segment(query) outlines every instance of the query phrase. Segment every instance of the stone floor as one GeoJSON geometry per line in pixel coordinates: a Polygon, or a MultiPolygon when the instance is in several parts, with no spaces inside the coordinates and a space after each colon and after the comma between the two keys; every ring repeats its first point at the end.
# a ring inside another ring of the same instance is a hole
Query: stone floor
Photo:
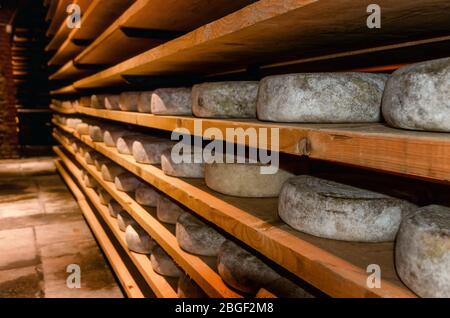
{"type": "Polygon", "coordinates": [[[113,298],[124,297],[107,263],[85,221],[75,200],[56,171],[52,158],[36,158],[23,160],[0,161],[0,298],[19,297],[40,297],[55,298],[90,297],[113,298]],[[81,288],[69,288],[76,280],[75,271],[68,266],[72,264],[79,265],[81,288]]]}

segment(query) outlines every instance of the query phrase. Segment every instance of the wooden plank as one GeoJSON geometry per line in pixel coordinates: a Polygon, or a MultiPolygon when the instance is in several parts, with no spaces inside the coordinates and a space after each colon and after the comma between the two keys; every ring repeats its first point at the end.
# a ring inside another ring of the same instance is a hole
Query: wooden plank
{"type": "Polygon", "coordinates": [[[392,242],[375,244],[347,242],[323,239],[296,231],[280,220],[277,212],[278,200],[274,198],[240,198],[218,194],[207,187],[203,180],[184,179],[167,176],[156,166],[136,163],[132,156],[119,154],[115,148],[106,147],[103,143],[95,143],[87,136],[80,136],[71,129],[63,129],[115,162],[146,181],[190,209],[272,260],[307,282],[333,297],[416,297],[413,293],[402,284],[395,271],[393,255],[394,246],[392,242]],[[381,288],[377,289],[368,287],[366,269],[369,264],[378,264],[383,272],[381,288]]]}
{"type": "Polygon", "coordinates": [[[70,85],[66,86],[56,90],[53,90],[49,93],[52,95],[60,95],[69,94],[73,94],[77,92],[74,86],[73,85],[70,85]]]}
{"type": "MultiPolygon", "coordinates": [[[[141,126],[171,131],[178,129],[185,129],[193,135],[204,136],[205,129],[214,128],[219,129],[225,137],[228,128],[256,129],[256,133],[267,131],[270,136],[270,129],[279,129],[279,150],[285,153],[301,156],[305,155],[311,158],[341,163],[424,179],[436,182],[450,183],[450,133],[419,132],[395,129],[381,123],[365,124],[299,124],[271,123],[254,120],[236,120],[208,119],[185,116],[160,116],[140,113],[104,110],[85,107],[76,107],[77,111],[82,114],[141,126]]],[[[228,140],[235,143],[249,145],[249,139],[242,140],[228,140]]],[[[270,149],[273,141],[269,139],[266,147],[260,144],[260,148],[270,149]]]]}
{"type": "Polygon", "coordinates": [[[83,51],[85,47],[75,45],[72,41],[92,41],[117,19],[124,10],[129,7],[134,0],[93,0],[90,4],[86,11],[82,17],[81,21],[82,28],[78,29],[74,29],[68,34],[67,38],[49,62],[49,65],[63,65],[83,51]]]}
{"type": "Polygon", "coordinates": [[[91,229],[105,254],[108,259],[110,264],[117,276],[126,294],[131,298],[144,298],[144,296],[138,285],[130,273],[127,267],[115,248],[113,244],[106,233],[87,202],[85,197],[79,188],[62,165],[58,159],[55,163],[57,169],[65,182],[76,198],[81,210],[87,221],[91,229]]]}
{"type": "Polygon", "coordinates": [[[95,70],[87,68],[87,69],[80,68],[75,65],[73,61],[69,61],[62,67],[57,71],[50,76],[49,77],[50,80],[57,80],[77,78],[85,76],[90,74],[95,73],[95,70]]]}
{"type": "Polygon", "coordinates": [[[133,262],[156,295],[161,298],[177,298],[177,294],[176,291],[164,276],[158,274],[153,270],[150,259],[147,255],[140,254],[132,252],[128,249],[124,233],[119,230],[116,220],[110,217],[107,207],[101,204],[98,196],[95,190],[84,187],[81,178],[81,173],[76,166],[58,147],[54,147],[54,150],[68,168],[68,169],[74,173],[82,188],[91,202],[99,212],[133,262]]]}
{"type": "Polygon", "coordinates": [[[174,260],[210,297],[231,298],[237,298],[242,296],[232,290],[223,282],[221,278],[215,270],[215,266],[211,267],[211,260],[215,265],[215,259],[197,256],[186,252],[181,249],[178,244],[175,235],[164,226],[161,223],[158,219],[154,217],[155,213],[150,214],[148,210],[139,205],[134,199],[127,194],[116,190],[114,184],[103,180],[100,173],[91,166],[87,165],[81,157],[73,152],[71,148],[64,144],[57,134],[55,137],[76,159],[81,166],[92,175],[103,188],[123,207],[174,260]]]}
{"type": "Polygon", "coordinates": [[[62,114],[66,114],[70,115],[72,114],[76,114],[76,111],[73,109],[69,109],[57,106],[52,104],[52,105],[49,106],[51,110],[52,110],[58,113],[62,114]]]}
{"type": "Polygon", "coordinates": [[[182,1],[174,0],[138,0],[112,25],[75,59],[78,63],[87,64],[114,64],[158,45],[166,41],[163,39],[151,38],[145,39],[137,37],[128,37],[120,28],[132,28],[163,31],[176,31],[187,32],[239,9],[256,1],[254,0],[234,0],[236,1],[222,0],[209,1],[207,0],[186,0],[182,1]]]}
{"type": "Polygon", "coordinates": [[[225,17],[201,27],[181,37],[150,50],[110,68],[75,83],[76,87],[89,88],[124,84],[121,75],[155,75],[181,73],[205,74],[233,69],[245,68],[251,65],[266,64],[366,48],[397,43],[404,39],[411,39],[411,33],[417,39],[436,34],[437,36],[450,31],[450,3],[445,0],[424,0],[413,2],[405,0],[382,0],[377,3],[382,8],[383,27],[379,29],[368,29],[366,24],[367,16],[367,3],[350,0],[335,1],[295,0],[284,1],[268,0],[261,0],[225,17]]]}
{"type": "Polygon", "coordinates": [[[71,2],[71,0],[59,0],[54,13],[51,19],[50,25],[45,35],[49,37],[54,35],[63,22],[64,22],[68,15],[66,11],[67,7],[71,2]]]}

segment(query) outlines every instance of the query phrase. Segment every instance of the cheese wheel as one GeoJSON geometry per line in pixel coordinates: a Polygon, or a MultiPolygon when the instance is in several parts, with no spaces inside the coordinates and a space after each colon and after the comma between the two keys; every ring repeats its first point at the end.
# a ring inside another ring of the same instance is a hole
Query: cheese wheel
{"type": "Polygon", "coordinates": [[[129,250],[137,253],[144,254],[150,254],[152,250],[156,245],[156,244],[143,228],[136,224],[131,224],[126,227],[125,234],[126,242],[129,250]]]}
{"type": "Polygon", "coordinates": [[[110,160],[101,155],[95,157],[94,162],[95,167],[98,172],[101,172],[101,169],[103,165],[110,164],[111,162],[110,160]]]}
{"type": "Polygon", "coordinates": [[[120,98],[120,96],[118,95],[106,95],[105,98],[105,108],[111,110],[120,110],[119,104],[120,98]]]}
{"type": "Polygon", "coordinates": [[[102,189],[99,189],[98,192],[99,200],[102,205],[108,205],[112,199],[111,195],[109,193],[102,189]]]}
{"type": "Polygon", "coordinates": [[[79,101],[79,105],[83,107],[91,107],[91,96],[83,96],[81,97],[80,97],[79,101]]]}
{"type": "Polygon", "coordinates": [[[192,115],[192,106],[191,89],[183,87],[184,88],[165,88],[157,89],[153,92],[151,102],[151,113],[158,115],[192,115]]]}
{"type": "Polygon", "coordinates": [[[256,118],[256,106],[259,84],[255,81],[235,81],[233,82],[218,82],[206,83],[195,85],[192,90],[192,106],[193,114],[198,117],[215,118],[256,118]]]}
{"type": "Polygon", "coordinates": [[[279,298],[313,298],[314,296],[299,286],[295,284],[286,278],[282,277],[274,281],[269,283],[268,285],[263,287],[272,293],[279,298]]]}
{"type": "Polygon", "coordinates": [[[125,232],[127,227],[130,225],[137,226],[137,224],[135,220],[126,212],[124,211],[122,211],[118,213],[117,218],[117,223],[121,231],[125,232]]]}
{"type": "Polygon", "coordinates": [[[72,109],[73,107],[73,105],[71,101],[64,101],[59,105],[63,108],[68,109],[72,109]]]}
{"type": "Polygon", "coordinates": [[[84,178],[83,179],[84,183],[86,187],[95,189],[96,188],[99,186],[98,182],[91,176],[89,174],[85,174],[84,178]]]}
{"type": "Polygon", "coordinates": [[[129,131],[122,129],[114,127],[115,128],[105,128],[104,133],[103,140],[106,146],[111,147],[116,147],[117,142],[119,138],[123,136],[128,134],[128,135],[132,134],[129,131]]]}
{"type": "Polygon", "coordinates": [[[104,181],[113,182],[115,182],[115,178],[119,175],[125,172],[125,170],[121,167],[113,163],[107,163],[102,165],[101,170],[101,174],[104,181]]]}
{"type": "Polygon", "coordinates": [[[105,107],[105,95],[101,94],[98,95],[94,94],[93,96],[92,94],[91,100],[90,107],[100,109],[104,109],[105,107]]]}
{"type": "Polygon", "coordinates": [[[99,154],[94,151],[88,150],[84,152],[84,159],[86,163],[86,164],[91,165],[95,165],[95,160],[98,159],[102,158],[102,155],[99,154]]]}
{"type": "MultiPolygon", "coordinates": [[[[132,149],[134,141],[138,139],[146,138],[147,137],[140,134],[127,134],[129,135],[124,135],[118,138],[116,143],[116,147],[119,153],[127,155],[132,155],[132,149]]],[[[151,138],[153,137],[148,137],[151,138]]]]}
{"type": "Polygon", "coordinates": [[[176,224],[178,218],[181,214],[185,212],[185,209],[178,204],[167,197],[162,195],[159,195],[157,203],[157,218],[162,222],[170,224],[176,224]]]}
{"type": "Polygon", "coordinates": [[[139,93],[137,92],[125,92],[121,94],[120,93],[119,102],[119,106],[120,110],[125,111],[133,111],[131,112],[137,111],[137,107],[139,98],[139,93]]]}
{"type": "Polygon", "coordinates": [[[278,213],[281,219],[295,229],[306,233],[325,238],[348,241],[373,242],[393,241],[397,232],[402,218],[414,205],[406,201],[390,197],[386,195],[311,176],[303,175],[288,180],[284,185],[279,197],[278,213]]]}
{"type": "Polygon", "coordinates": [[[135,191],[135,198],[136,202],[142,205],[152,207],[156,207],[157,205],[158,200],[160,196],[159,192],[153,187],[142,183],[142,184],[139,185],[135,191]]]}
{"type": "Polygon", "coordinates": [[[280,278],[280,275],[258,258],[234,243],[230,241],[225,241],[221,247],[218,256],[218,270],[219,274],[225,282],[232,287],[245,293],[252,294],[256,294],[260,288],[269,284],[280,278]]]}
{"type": "Polygon", "coordinates": [[[136,139],[133,143],[132,148],[132,153],[134,158],[138,163],[149,164],[157,164],[161,163],[161,153],[167,149],[171,149],[174,144],[173,142],[162,139],[150,137],[136,139]]]}
{"type": "Polygon", "coordinates": [[[69,128],[74,129],[75,129],[78,124],[82,123],[82,120],[78,118],[68,118],[66,123],[69,128]]]}
{"type": "Polygon", "coordinates": [[[284,122],[325,123],[356,123],[379,122],[381,118],[381,103],[383,91],[387,76],[382,74],[358,73],[340,73],[306,73],[270,76],[262,79],[260,83],[257,106],[258,119],[267,121],[284,122]]]}
{"type": "Polygon", "coordinates": [[[161,247],[155,246],[152,251],[150,259],[151,259],[152,266],[154,271],[164,276],[173,277],[177,278],[181,276],[182,272],[174,262],[161,247]]]}
{"type": "Polygon", "coordinates": [[[103,142],[104,138],[104,132],[105,128],[104,125],[96,124],[90,124],[89,127],[89,135],[92,141],[97,142],[103,142]]]}
{"type": "Polygon", "coordinates": [[[176,225],[176,236],[179,246],[186,251],[193,254],[205,256],[217,256],[221,246],[227,239],[224,237],[213,228],[207,225],[189,213],[184,213],[179,216],[176,225]]]}
{"type": "Polygon", "coordinates": [[[396,127],[405,129],[446,132],[450,132],[450,58],[443,58],[409,65],[401,68],[393,73],[387,83],[383,97],[382,108],[383,115],[389,125],[396,127]]]}
{"type": "Polygon", "coordinates": [[[127,172],[124,172],[115,177],[115,186],[118,191],[127,192],[134,192],[137,188],[142,182],[131,173],[127,172]]]}
{"type": "Polygon", "coordinates": [[[177,162],[174,161],[172,157],[172,149],[170,148],[162,152],[161,157],[161,165],[163,172],[167,175],[176,177],[193,178],[204,178],[204,163],[194,163],[194,153],[178,155],[177,162]],[[179,162],[180,159],[186,162],[179,162]]]}
{"type": "Polygon", "coordinates": [[[398,234],[395,247],[395,263],[398,274],[402,281],[414,292],[419,296],[429,298],[433,297],[442,298],[450,298],[450,208],[436,205],[430,205],[417,210],[405,217],[401,224],[398,234]]]}
{"type": "Polygon", "coordinates": [[[183,273],[180,277],[178,281],[177,292],[178,297],[181,298],[208,298],[207,294],[202,290],[198,284],[183,273]]]}
{"type": "Polygon", "coordinates": [[[138,112],[145,113],[151,113],[151,100],[153,92],[154,91],[148,91],[146,92],[141,92],[139,95],[139,97],[137,107],[138,112]]]}
{"type": "Polygon", "coordinates": [[[205,165],[205,181],[207,186],[212,189],[223,194],[241,197],[277,197],[284,182],[294,175],[284,170],[280,169],[274,174],[262,174],[261,171],[262,164],[242,163],[213,163],[205,165]]]}
{"type": "Polygon", "coordinates": [[[75,130],[81,135],[88,135],[89,133],[89,125],[86,123],[82,123],[84,122],[77,124],[75,130]]]}
{"type": "Polygon", "coordinates": [[[108,205],[108,207],[109,213],[111,217],[117,218],[119,213],[124,212],[123,208],[122,207],[117,201],[113,200],[112,199],[108,205]]]}

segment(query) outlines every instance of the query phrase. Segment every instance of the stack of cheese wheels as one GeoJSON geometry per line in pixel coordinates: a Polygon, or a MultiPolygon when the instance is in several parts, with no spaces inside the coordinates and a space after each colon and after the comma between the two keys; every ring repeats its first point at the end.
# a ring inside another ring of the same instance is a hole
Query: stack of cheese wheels
{"type": "Polygon", "coordinates": [[[91,96],[83,96],[81,97],[80,97],[79,101],[79,105],[83,107],[91,107],[91,96]]]}
{"type": "Polygon", "coordinates": [[[91,100],[90,107],[100,109],[104,109],[105,107],[105,95],[101,94],[97,95],[93,94],[95,95],[92,95],[91,100]]]}
{"type": "Polygon", "coordinates": [[[221,245],[227,240],[213,228],[207,225],[189,213],[185,212],[179,216],[176,225],[176,236],[179,246],[186,251],[193,254],[207,256],[217,256],[221,245]]]}
{"type": "Polygon", "coordinates": [[[153,92],[154,91],[144,91],[139,94],[139,97],[137,107],[137,111],[143,113],[151,113],[151,100],[153,92]]]}
{"type": "Polygon", "coordinates": [[[111,195],[106,191],[103,189],[98,189],[98,194],[100,203],[103,205],[104,205],[108,206],[110,202],[112,199],[111,195]]]}
{"type": "Polygon", "coordinates": [[[116,201],[115,200],[111,200],[109,204],[108,203],[108,208],[110,216],[114,218],[117,218],[119,213],[124,212],[124,210],[122,206],[116,201]]]}
{"type": "Polygon", "coordinates": [[[281,219],[295,229],[306,233],[325,238],[348,241],[373,242],[393,241],[397,232],[402,218],[414,205],[406,201],[390,197],[386,195],[307,175],[303,175],[288,180],[284,185],[280,194],[278,210],[281,219]]]}
{"type": "Polygon", "coordinates": [[[353,73],[306,73],[270,76],[262,79],[260,83],[257,107],[258,119],[267,121],[284,122],[338,123],[378,122],[381,118],[381,102],[385,83],[388,75],[364,73],[353,73]]]}
{"type": "Polygon", "coordinates": [[[152,238],[148,235],[146,231],[136,224],[131,224],[126,227],[125,234],[126,242],[129,249],[134,252],[142,254],[150,254],[152,250],[156,245],[152,238]]]}
{"type": "Polygon", "coordinates": [[[176,224],[178,218],[181,214],[185,212],[185,209],[168,197],[164,195],[159,195],[157,201],[157,217],[161,222],[171,224],[176,224]]]}
{"type": "Polygon", "coordinates": [[[119,104],[120,100],[120,95],[105,95],[105,108],[111,110],[120,110],[119,104]]]}
{"type": "Polygon", "coordinates": [[[294,176],[292,174],[279,168],[274,174],[264,174],[262,169],[269,167],[269,166],[256,163],[213,163],[205,165],[205,181],[207,186],[212,189],[223,194],[241,197],[277,197],[284,182],[294,176]]]}
{"type": "Polygon", "coordinates": [[[99,157],[95,157],[94,161],[94,165],[95,165],[97,171],[101,172],[102,166],[111,163],[111,161],[105,157],[101,155],[97,156],[99,157]]]}
{"type": "Polygon", "coordinates": [[[120,95],[119,102],[119,106],[120,110],[125,111],[137,111],[137,107],[139,98],[139,93],[137,92],[125,92],[121,94],[120,95]]]}
{"type": "Polygon", "coordinates": [[[120,174],[115,177],[115,186],[118,191],[127,192],[134,192],[139,186],[139,185],[143,183],[136,177],[131,173],[127,172],[125,172],[120,174]]]}
{"type": "Polygon", "coordinates": [[[136,188],[135,193],[135,199],[138,204],[151,207],[156,207],[157,205],[158,200],[160,196],[159,192],[153,187],[149,185],[142,183],[136,188]]]}
{"type": "Polygon", "coordinates": [[[125,211],[123,210],[119,212],[117,216],[117,223],[121,231],[125,232],[127,227],[130,225],[132,225],[136,226],[137,225],[136,221],[125,211]]]}
{"type": "Polygon", "coordinates": [[[89,125],[89,135],[93,142],[103,142],[104,140],[104,133],[106,128],[111,129],[112,127],[111,125],[107,125],[98,123],[93,123],[89,125]]]}
{"type": "Polygon", "coordinates": [[[450,58],[443,58],[419,63],[406,66],[395,71],[391,76],[387,83],[383,98],[382,107],[383,115],[387,122],[392,126],[405,129],[433,131],[446,132],[450,132],[450,58]]]}
{"type": "Polygon", "coordinates": [[[89,124],[85,122],[80,122],[82,123],[77,124],[75,128],[76,132],[81,135],[88,135],[89,133],[89,124]]]}
{"type": "Polygon", "coordinates": [[[107,147],[116,147],[117,142],[119,138],[123,136],[129,134],[127,135],[133,134],[128,131],[124,129],[122,129],[118,127],[105,127],[104,132],[103,141],[107,147]]]}
{"type": "Polygon", "coordinates": [[[95,165],[95,159],[100,158],[103,156],[101,155],[96,152],[92,150],[86,150],[84,154],[84,159],[86,163],[86,164],[91,165],[95,165]]]}
{"type": "Polygon", "coordinates": [[[116,143],[116,147],[119,153],[122,154],[128,155],[132,155],[132,152],[133,144],[136,140],[141,139],[150,138],[154,138],[152,137],[148,137],[144,135],[135,133],[133,134],[126,134],[118,138],[116,143]]]}
{"type": "Polygon", "coordinates": [[[104,181],[111,182],[115,182],[115,178],[119,175],[125,172],[125,170],[120,166],[114,163],[110,162],[107,163],[102,165],[101,170],[101,174],[104,181]]]}
{"type": "Polygon", "coordinates": [[[177,292],[178,297],[181,298],[206,298],[208,297],[206,293],[198,286],[198,284],[183,273],[180,277],[178,281],[177,292]]]}
{"type": "Polygon", "coordinates": [[[170,257],[161,247],[157,245],[152,250],[150,259],[151,259],[152,266],[154,271],[164,276],[173,277],[177,278],[181,276],[182,272],[170,257]]]}
{"type": "Polygon", "coordinates": [[[161,156],[162,152],[168,149],[171,149],[174,144],[172,141],[167,141],[163,139],[147,136],[142,138],[138,138],[133,142],[132,149],[132,153],[134,158],[138,163],[149,164],[157,164],[161,163],[161,156]]]}
{"type": "Polygon", "coordinates": [[[155,90],[152,95],[151,102],[151,113],[158,115],[192,115],[192,104],[191,89],[183,87],[184,88],[163,88],[155,90]]]}
{"type": "Polygon", "coordinates": [[[98,182],[90,175],[87,172],[84,176],[83,180],[86,187],[95,189],[96,188],[99,186],[98,182]]]}
{"type": "Polygon", "coordinates": [[[236,81],[234,82],[222,82],[206,83],[195,85],[192,90],[192,108],[194,115],[198,117],[215,118],[256,118],[256,106],[258,91],[258,82],[248,81],[236,81]]]}
{"type": "Polygon", "coordinates": [[[395,263],[397,271],[402,281],[413,291],[418,295],[422,297],[427,297],[450,298],[450,208],[436,205],[431,205],[413,211],[405,218],[401,224],[398,234],[395,247],[395,263]]]}
{"type": "Polygon", "coordinates": [[[202,159],[201,152],[196,153],[192,152],[182,153],[178,152],[172,153],[173,148],[164,150],[161,155],[161,165],[163,172],[167,175],[176,177],[193,178],[204,178],[204,165],[202,159]],[[197,161],[195,157],[199,157],[199,160],[197,161]]]}

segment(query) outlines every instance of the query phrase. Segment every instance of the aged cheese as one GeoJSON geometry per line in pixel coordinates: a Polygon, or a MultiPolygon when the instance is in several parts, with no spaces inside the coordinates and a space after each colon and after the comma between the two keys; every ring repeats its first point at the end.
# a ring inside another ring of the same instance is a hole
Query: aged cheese
{"type": "Polygon", "coordinates": [[[123,168],[113,163],[102,164],[101,171],[102,177],[104,181],[113,182],[115,182],[115,178],[120,174],[124,173],[125,171],[123,168]]]}
{"type": "Polygon", "coordinates": [[[109,213],[111,217],[117,218],[119,213],[124,212],[123,208],[122,207],[117,201],[113,200],[112,199],[108,205],[108,207],[109,213]]]}
{"type": "Polygon", "coordinates": [[[135,191],[135,198],[136,202],[142,205],[152,207],[156,207],[157,205],[158,199],[160,196],[159,192],[153,187],[149,185],[143,183],[139,185],[135,191]]]}
{"type": "Polygon", "coordinates": [[[147,91],[145,92],[141,92],[139,95],[139,97],[137,107],[138,112],[145,113],[151,113],[151,100],[153,92],[154,91],[147,91]]]}
{"type": "Polygon", "coordinates": [[[193,114],[198,117],[215,118],[256,118],[256,106],[258,91],[258,82],[254,81],[235,81],[233,82],[214,82],[195,85],[192,90],[192,106],[193,114]]]}
{"type": "Polygon", "coordinates": [[[138,226],[135,220],[126,212],[124,211],[122,211],[118,213],[117,218],[117,223],[121,231],[125,232],[127,227],[130,225],[138,226]]]}
{"type": "Polygon", "coordinates": [[[179,246],[186,251],[196,255],[211,256],[217,256],[221,246],[227,239],[224,237],[213,228],[207,225],[189,213],[186,212],[180,215],[176,224],[176,236],[179,246]]]}
{"type": "Polygon", "coordinates": [[[89,133],[89,125],[86,123],[82,122],[82,123],[77,124],[75,130],[81,135],[88,135],[89,133]]]}
{"type": "Polygon", "coordinates": [[[160,195],[158,199],[157,206],[157,218],[162,222],[170,224],[176,224],[178,218],[181,214],[185,212],[185,211],[180,205],[173,201],[169,198],[163,195],[160,195]]]}
{"type": "Polygon", "coordinates": [[[178,297],[181,298],[208,298],[207,294],[203,291],[197,283],[184,274],[181,274],[181,275],[178,281],[177,292],[178,297]]]}
{"type": "Polygon", "coordinates": [[[105,108],[111,110],[120,110],[119,104],[120,100],[120,95],[106,95],[105,98],[105,108]]]}
{"type": "Polygon", "coordinates": [[[261,80],[259,91],[257,106],[258,119],[262,120],[280,122],[333,123],[350,123],[379,122],[381,118],[381,103],[383,91],[387,76],[382,74],[354,73],[306,73],[270,76],[261,80]]]}
{"type": "Polygon", "coordinates": [[[271,283],[280,278],[280,275],[258,258],[230,241],[225,241],[221,247],[218,256],[218,271],[223,280],[232,287],[243,292],[250,294],[256,294],[259,289],[271,283]]]}
{"type": "Polygon", "coordinates": [[[181,157],[185,157],[187,159],[186,162],[174,162],[171,152],[172,152],[172,149],[167,149],[161,153],[161,165],[163,172],[167,175],[176,177],[193,178],[204,178],[204,163],[194,163],[194,153],[180,155],[181,157]]]}
{"type": "Polygon", "coordinates": [[[152,95],[151,106],[151,113],[158,115],[192,115],[192,107],[191,88],[163,88],[155,90],[152,95]]]}
{"type": "Polygon", "coordinates": [[[104,109],[105,107],[105,95],[101,94],[99,95],[92,95],[91,100],[91,102],[90,107],[100,109],[104,109]]]}
{"type": "Polygon", "coordinates": [[[182,272],[174,262],[161,247],[155,246],[152,251],[150,259],[153,267],[154,271],[164,276],[173,277],[181,277],[182,272]]]}
{"type": "Polygon", "coordinates": [[[429,298],[433,297],[442,298],[450,298],[450,208],[436,205],[431,205],[413,211],[402,222],[397,236],[395,248],[395,263],[398,274],[403,282],[414,292],[419,296],[429,298]]]}
{"type": "Polygon", "coordinates": [[[86,163],[86,164],[91,165],[95,165],[95,159],[102,158],[102,155],[99,154],[94,151],[89,151],[89,150],[84,153],[84,159],[86,163]]]}
{"type": "Polygon", "coordinates": [[[393,241],[397,232],[402,218],[414,205],[408,202],[382,194],[311,176],[303,175],[288,180],[284,185],[280,194],[278,210],[281,219],[295,229],[313,235],[326,238],[349,241],[374,242],[393,241]]]}
{"type": "Polygon", "coordinates": [[[387,122],[392,126],[405,129],[446,132],[450,132],[450,58],[445,58],[409,65],[399,69],[393,73],[387,83],[383,97],[382,108],[383,115],[387,122]]]}
{"type": "Polygon", "coordinates": [[[152,238],[148,235],[146,231],[136,224],[131,224],[126,227],[125,236],[127,245],[130,250],[137,253],[144,254],[150,254],[152,250],[156,245],[152,238]]]}
{"type": "MultiPolygon", "coordinates": [[[[132,151],[133,143],[137,140],[147,138],[141,134],[128,134],[122,136],[118,138],[116,143],[116,147],[119,153],[128,155],[132,155],[132,151]]],[[[151,138],[153,137],[148,137],[151,138]]]]}
{"type": "Polygon", "coordinates": [[[127,172],[125,172],[120,174],[115,177],[115,186],[118,191],[127,192],[134,192],[137,188],[142,182],[136,177],[131,173],[127,172]]]}
{"type": "Polygon", "coordinates": [[[96,188],[99,186],[98,182],[91,176],[89,174],[85,174],[84,178],[83,179],[84,183],[86,187],[95,189],[96,188]]]}
{"type": "Polygon", "coordinates": [[[106,191],[102,189],[98,189],[98,192],[99,200],[101,204],[107,206],[110,202],[112,199],[111,195],[106,191]]]}
{"type": "Polygon", "coordinates": [[[220,193],[241,197],[277,197],[283,184],[283,183],[294,175],[284,170],[280,169],[274,174],[262,174],[260,169],[262,164],[240,163],[213,163],[205,165],[205,181],[208,187],[220,193]]]}
{"type": "Polygon", "coordinates": [[[106,146],[111,147],[116,147],[117,142],[119,138],[125,135],[129,135],[133,134],[124,129],[122,129],[115,127],[109,127],[111,128],[106,127],[104,131],[104,133],[103,140],[106,146]]]}
{"type": "Polygon", "coordinates": [[[120,95],[119,102],[119,106],[120,110],[125,111],[137,111],[137,107],[139,98],[139,93],[137,92],[125,92],[121,94],[120,95]]]}
{"type": "Polygon", "coordinates": [[[161,163],[161,156],[162,152],[166,150],[171,148],[174,144],[173,142],[162,139],[151,137],[147,137],[143,138],[139,138],[134,141],[132,147],[132,153],[134,158],[138,163],[151,164],[157,164],[161,163]]]}

